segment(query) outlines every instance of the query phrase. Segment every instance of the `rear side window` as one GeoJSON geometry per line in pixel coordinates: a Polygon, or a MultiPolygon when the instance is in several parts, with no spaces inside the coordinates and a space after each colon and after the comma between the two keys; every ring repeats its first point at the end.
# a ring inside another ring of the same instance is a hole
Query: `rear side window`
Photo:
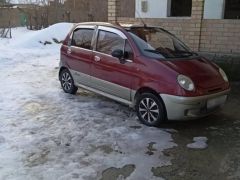
{"type": "Polygon", "coordinates": [[[92,48],[91,44],[94,31],[93,29],[77,29],[73,32],[72,43],[71,45],[74,46],[86,49],[92,49],[92,48]]]}
{"type": "Polygon", "coordinates": [[[123,50],[124,48],[124,42],[125,40],[118,35],[114,33],[101,30],[100,29],[98,36],[97,47],[97,51],[102,53],[111,55],[111,54],[114,50],[119,49],[123,50]]]}

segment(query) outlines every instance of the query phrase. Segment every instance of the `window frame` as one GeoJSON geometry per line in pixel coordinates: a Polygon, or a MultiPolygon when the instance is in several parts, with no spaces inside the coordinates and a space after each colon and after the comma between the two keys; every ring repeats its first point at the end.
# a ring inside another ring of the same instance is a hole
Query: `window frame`
{"type": "Polygon", "coordinates": [[[116,34],[117,35],[118,35],[125,40],[124,47],[124,54],[125,52],[125,48],[127,43],[128,43],[132,51],[133,57],[133,59],[124,59],[130,62],[132,62],[133,61],[135,56],[134,57],[135,52],[134,54],[134,49],[129,41],[127,37],[123,32],[118,29],[112,27],[98,26],[94,39],[94,46],[93,48],[94,52],[102,54],[108,56],[113,57],[112,55],[101,52],[100,53],[97,49],[98,40],[100,31],[103,31],[116,34]]]}
{"type": "Polygon", "coordinates": [[[69,39],[68,46],[81,49],[87,50],[89,51],[93,51],[94,49],[94,41],[96,30],[96,26],[93,26],[89,25],[91,26],[85,25],[80,25],[78,26],[73,29],[69,39]],[[84,29],[93,30],[93,33],[91,41],[91,49],[88,49],[81,47],[73,45],[72,46],[74,32],[79,29],[84,29]]]}
{"type": "MultiPolygon", "coordinates": [[[[103,30],[99,30],[97,34],[96,43],[96,51],[99,53],[105,54],[111,56],[111,54],[103,53],[105,52],[100,52],[98,49],[99,37],[101,32],[104,32],[116,35],[118,36],[119,35],[118,34],[111,32],[103,30]]],[[[123,39],[123,49],[122,49],[124,52],[124,48],[126,43],[126,39],[123,39]]],[[[122,37],[119,36],[121,39],[122,37]]]]}

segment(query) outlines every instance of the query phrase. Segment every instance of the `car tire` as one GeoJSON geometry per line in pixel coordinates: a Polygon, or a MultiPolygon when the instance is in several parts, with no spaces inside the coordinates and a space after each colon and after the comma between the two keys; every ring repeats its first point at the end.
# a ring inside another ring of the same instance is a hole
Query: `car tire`
{"type": "Polygon", "coordinates": [[[151,93],[144,93],[139,95],[136,101],[136,108],[137,115],[140,121],[144,124],[148,126],[152,126],[157,127],[165,120],[166,115],[165,113],[164,106],[161,101],[160,98],[151,93]]]}
{"type": "Polygon", "coordinates": [[[62,88],[63,89],[65,93],[73,94],[77,94],[76,93],[78,89],[74,84],[74,81],[71,74],[68,69],[63,69],[60,73],[60,80],[62,88]]]}

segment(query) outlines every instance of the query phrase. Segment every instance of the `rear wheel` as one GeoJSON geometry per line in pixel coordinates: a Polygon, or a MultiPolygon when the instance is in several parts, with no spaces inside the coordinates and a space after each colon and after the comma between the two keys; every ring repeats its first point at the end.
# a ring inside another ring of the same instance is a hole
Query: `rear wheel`
{"type": "Polygon", "coordinates": [[[77,94],[76,93],[78,89],[74,84],[74,81],[69,71],[70,70],[64,69],[63,69],[60,74],[60,79],[61,85],[65,93],[73,94],[77,94]]]}
{"type": "Polygon", "coordinates": [[[140,121],[144,124],[150,126],[159,126],[165,119],[165,114],[164,107],[162,103],[158,97],[151,93],[144,93],[140,95],[139,95],[138,99],[137,97],[136,108],[137,114],[140,121]]]}

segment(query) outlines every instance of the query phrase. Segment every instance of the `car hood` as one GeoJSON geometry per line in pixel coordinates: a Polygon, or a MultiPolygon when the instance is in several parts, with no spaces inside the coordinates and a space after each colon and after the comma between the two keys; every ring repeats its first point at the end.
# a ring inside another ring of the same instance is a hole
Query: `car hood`
{"type": "Polygon", "coordinates": [[[186,75],[187,76],[191,78],[196,86],[202,88],[206,89],[207,88],[213,88],[218,86],[224,83],[224,81],[222,77],[219,72],[217,65],[214,64],[208,60],[200,57],[198,58],[183,60],[176,60],[164,61],[163,63],[169,67],[173,69],[180,74],[186,75]]]}

